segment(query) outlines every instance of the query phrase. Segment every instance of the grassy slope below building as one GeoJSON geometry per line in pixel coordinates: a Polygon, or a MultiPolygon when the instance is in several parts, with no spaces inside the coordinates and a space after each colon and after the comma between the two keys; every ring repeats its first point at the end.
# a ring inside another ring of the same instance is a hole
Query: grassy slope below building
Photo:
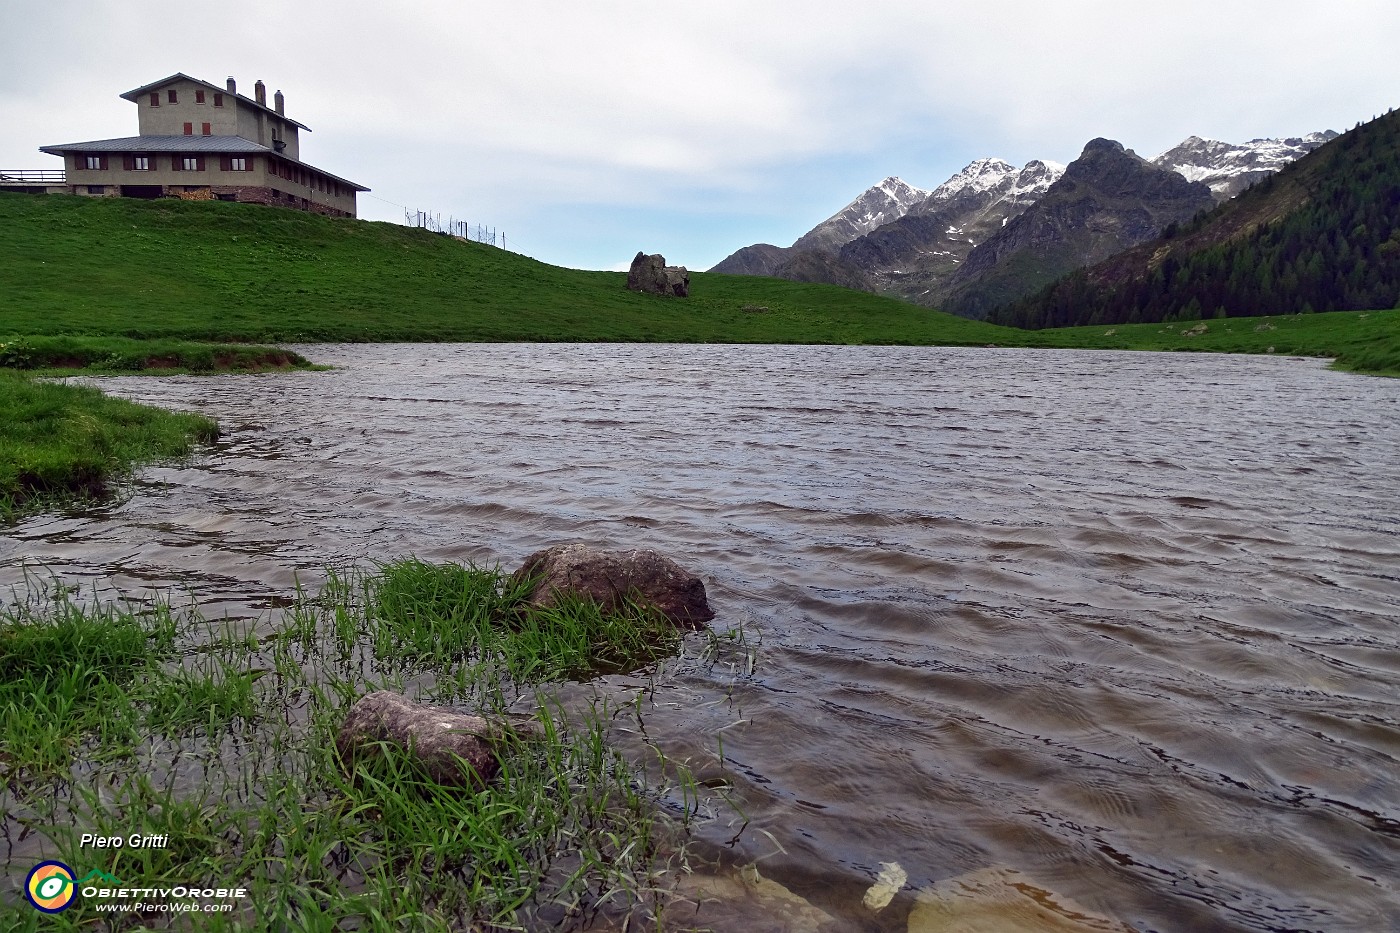
{"type": "Polygon", "coordinates": [[[147,201],[0,195],[0,336],[60,334],[245,341],[610,341],[975,345],[1266,352],[1340,357],[1342,366],[1364,371],[1400,371],[1400,314],[1386,311],[1206,323],[1206,333],[1192,333],[1194,326],[1130,325],[1027,331],[971,321],[886,298],[834,287],[754,277],[695,273],[689,300],[661,298],[628,293],[621,273],[576,271],[548,265],[501,249],[394,225],[318,217],[288,210],[218,202],[147,201]]]}
{"type": "Polygon", "coordinates": [[[287,210],[228,203],[0,196],[0,292],[9,299],[0,316],[0,333],[113,335],[213,340],[340,341],[621,341],[980,344],[996,342],[1000,329],[882,298],[833,287],[697,273],[689,300],[664,299],[627,292],[623,274],[556,268],[501,249],[393,225],[317,217],[287,210]]]}

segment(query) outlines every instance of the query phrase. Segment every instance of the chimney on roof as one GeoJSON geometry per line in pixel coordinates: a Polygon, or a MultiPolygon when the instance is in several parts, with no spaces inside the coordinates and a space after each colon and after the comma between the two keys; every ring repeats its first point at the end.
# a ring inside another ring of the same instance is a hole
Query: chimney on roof
{"type": "Polygon", "coordinates": [[[260,79],[256,81],[254,86],[256,103],[266,108],[266,91],[264,83],[260,79]]]}
{"type": "Polygon", "coordinates": [[[228,76],[226,82],[226,87],[229,94],[237,94],[236,85],[236,79],[232,76],[228,76]]]}
{"type": "Polygon", "coordinates": [[[282,91],[279,88],[274,95],[274,110],[280,115],[285,115],[285,99],[282,91]]]}

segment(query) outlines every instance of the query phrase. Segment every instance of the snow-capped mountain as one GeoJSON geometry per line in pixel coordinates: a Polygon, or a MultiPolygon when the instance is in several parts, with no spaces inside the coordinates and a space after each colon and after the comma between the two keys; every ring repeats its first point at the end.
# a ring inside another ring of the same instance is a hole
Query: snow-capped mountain
{"type": "Polygon", "coordinates": [[[978,159],[948,179],[902,218],[855,239],[841,248],[841,259],[872,274],[878,290],[920,303],[954,272],[976,245],[986,240],[1039,199],[1066,170],[1060,163],[1034,160],[1019,168],[999,158],[978,159]]]}
{"type": "Polygon", "coordinates": [[[989,195],[992,202],[1007,199],[1014,203],[1034,201],[1063,173],[1065,166],[1056,162],[1033,160],[1020,169],[1000,158],[982,158],[971,163],[933,190],[925,200],[913,210],[919,213],[930,213],[962,197],[989,195]]]}
{"type": "Polygon", "coordinates": [[[834,252],[850,240],[904,216],[912,207],[924,201],[931,194],[928,190],[914,187],[893,175],[868,189],[841,210],[806,233],[792,244],[794,249],[820,249],[834,252]]]}
{"type": "MultiPolygon", "coordinates": [[[[943,306],[958,275],[960,293],[969,291],[971,271],[960,271],[976,248],[992,239],[1045,196],[1066,172],[1066,166],[1051,161],[1031,161],[1019,169],[1001,158],[976,159],[930,192],[890,176],[786,248],[761,243],[739,249],[711,271],[827,282],[876,291],[933,307],[943,306]]],[[[1216,202],[1222,202],[1337,136],[1333,131],[1292,138],[1255,140],[1238,145],[1193,136],[1149,162],[1171,177],[1204,184],[1216,202]]],[[[1094,189],[1105,198],[1141,202],[1136,220],[1173,218],[1180,192],[1167,191],[1171,184],[1137,169],[1144,160],[1124,149],[1131,158],[1104,158],[1121,169],[1121,190],[1113,189],[1114,178],[1096,179],[1094,189]]],[[[1052,217],[1056,243],[1078,243],[1073,219],[1052,217]]],[[[1015,254],[1047,268],[1036,248],[994,251],[997,256],[1015,254]]],[[[1134,229],[1118,248],[1128,245],[1143,231],[1134,229]]],[[[1096,250],[1114,237],[1095,239],[1096,250]]],[[[986,265],[987,249],[975,265],[986,265]]],[[[1114,224],[1127,222],[1113,214],[1114,224]]]]}
{"type": "Polygon", "coordinates": [[[1151,160],[1152,164],[1176,171],[1190,181],[1205,182],[1211,189],[1217,202],[1229,199],[1264,177],[1337,137],[1337,132],[1329,130],[1296,137],[1277,139],[1257,139],[1241,144],[1234,144],[1192,136],[1151,160]]]}

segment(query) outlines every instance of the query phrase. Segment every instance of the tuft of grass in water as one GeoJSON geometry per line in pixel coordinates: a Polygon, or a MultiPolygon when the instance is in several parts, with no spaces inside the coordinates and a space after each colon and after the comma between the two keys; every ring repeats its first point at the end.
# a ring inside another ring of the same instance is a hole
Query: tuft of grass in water
{"type": "Polygon", "coordinates": [[[471,659],[498,664],[513,683],[524,684],[632,670],[675,653],[682,637],[675,626],[653,608],[630,600],[618,612],[605,613],[591,601],[565,598],[552,608],[527,608],[522,601],[531,580],[512,585],[500,570],[459,564],[435,564],[409,559],[386,565],[368,583],[368,599],[373,609],[370,620],[377,657],[441,664],[471,659]]]}
{"type": "Polygon", "coordinates": [[[8,520],[25,510],[76,499],[97,498],[108,493],[113,482],[129,474],[140,463],[187,456],[196,443],[213,441],[219,434],[214,421],[199,415],[171,412],[110,397],[90,387],[39,382],[0,368],[0,520],[8,520]]]}
{"type": "MultiPolygon", "coordinates": [[[[40,742],[14,743],[32,719],[21,700],[44,685],[87,684],[64,709],[67,758],[19,763],[27,778],[0,785],[0,824],[9,839],[37,832],[45,845],[5,867],[19,879],[39,857],[59,858],[82,873],[98,869],[132,887],[196,881],[250,890],[228,913],[200,913],[198,928],[215,930],[582,929],[599,915],[659,924],[670,874],[684,862],[687,825],[698,815],[702,794],[683,763],[668,762],[662,777],[650,779],[609,747],[609,730],[641,723],[641,702],[613,706],[603,694],[565,704],[547,678],[633,652],[629,645],[578,647],[580,633],[615,637],[575,606],[537,614],[519,607],[519,593],[498,570],[409,561],[335,574],[317,594],[301,592],[274,633],[259,638],[229,622],[214,625],[196,615],[78,604],[60,587],[51,599],[9,608],[0,629],[0,667],[17,684],[0,705],[0,730],[8,754],[37,754],[40,742]],[[467,789],[438,786],[399,748],[357,758],[348,775],[335,750],[335,736],[350,704],[376,688],[406,691],[426,702],[451,703],[491,719],[536,723],[509,733],[498,748],[501,774],[487,785],[467,789]],[[81,834],[168,837],[166,846],[101,849],[79,846],[81,834]]],[[[112,914],[83,899],[59,916],[16,910],[20,930],[182,928],[182,916],[153,910],[112,914]]],[[[717,641],[711,637],[697,657],[711,657],[717,641]]],[[[0,890],[0,907],[22,895],[0,890]]]]}
{"type": "Polygon", "coordinates": [[[0,367],[17,370],[38,371],[48,374],[64,373],[125,374],[154,371],[164,374],[188,373],[203,374],[316,368],[298,353],[278,347],[165,339],[140,340],[114,336],[18,335],[0,339],[0,367]]]}
{"type": "Polygon", "coordinates": [[[0,785],[34,780],[67,768],[84,740],[96,735],[109,749],[120,751],[134,740],[137,725],[122,705],[137,680],[173,651],[174,625],[168,610],[143,618],[111,608],[81,609],[58,587],[37,606],[33,603],[9,609],[0,618],[0,785]]]}

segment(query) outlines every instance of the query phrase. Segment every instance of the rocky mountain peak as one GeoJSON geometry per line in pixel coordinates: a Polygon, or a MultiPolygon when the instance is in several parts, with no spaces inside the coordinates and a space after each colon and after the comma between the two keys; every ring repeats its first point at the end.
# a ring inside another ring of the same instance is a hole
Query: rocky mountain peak
{"type": "Polygon", "coordinates": [[[1080,156],[1080,160],[1096,155],[1106,154],[1128,153],[1132,150],[1127,150],[1123,145],[1115,140],[1100,137],[1089,141],[1085,146],[1080,156]]]}
{"type": "Polygon", "coordinates": [[[834,252],[854,238],[900,218],[930,195],[929,191],[910,185],[897,176],[888,176],[878,184],[869,188],[840,211],[818,225],[794,242],[793,249],[801,250],[812,249],[834,252]]]}

